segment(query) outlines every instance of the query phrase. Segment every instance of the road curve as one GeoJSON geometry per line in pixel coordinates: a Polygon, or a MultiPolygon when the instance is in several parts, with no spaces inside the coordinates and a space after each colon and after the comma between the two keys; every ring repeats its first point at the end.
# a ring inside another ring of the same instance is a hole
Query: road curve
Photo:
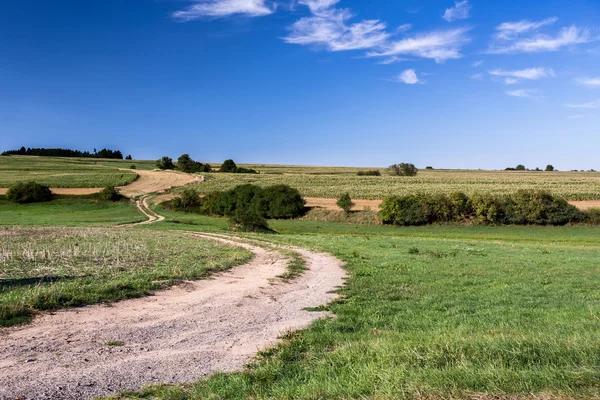
{"type": "Polygon", "coordinates": [[[123,301],[109,305],[98,305],[43,314],[28,325],[0,330],[0,399],[85,399],[115,394],[126,389],[137,389],[147,384],[191,382],[216,372],[239,370],[260,349],[274,344],[284,331],[301,329],[326,314],[303,311],[307,307],[314,307],[327,303],[337,296],[331,291],[343,285],[345,276],[341,261],[329,255],[297,249],[306,262],[308,270],[290,282],[282,282],[276,277],[286,271],[287,260],[277,251],[241,242],[237,239],[189,232],[179,232],[203,240],[213,240],[246,248],[254,253],[254,259],[246,264],[215,275],[209,280],[189,282],[144,298],[123,301]],[[108,341],[121,341],[123,346],[109,346],[108,341]]]}

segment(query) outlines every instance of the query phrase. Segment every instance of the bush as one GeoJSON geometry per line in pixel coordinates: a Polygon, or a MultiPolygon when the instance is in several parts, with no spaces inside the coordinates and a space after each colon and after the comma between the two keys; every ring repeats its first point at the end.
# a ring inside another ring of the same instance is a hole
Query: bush
{"type": "Polygon", "coordinates": [[[358,176],[381,176],[381,172],[378,170],[359,170],[357,173],[358,176]]]}
{"type": "Polygon", "coordinates": [[[244,208],[238,208],[230,217],[230,221],[234,229],[238,230],[256,232],[260,232],[271,231],[265,218],[252,209],[244,208]]]}
{"type": "Polygon", "coordinates": [[[549,193],[544,191],[533,191],[521,190],[507,198],[506,213],[507,223],[521,225],[564,225],[570,222],[580,222],[586,219],[585,214],[570,204],[564,199],[556,198],[549,193]]]}
{"type": "Polygon", "coordinates": [[[123,196],[121,195],[117,189],[113,186],[106,186],[100,193],[99,191],[98,197],[103,200],[108,201],[117,201],[121,200],[123,196]]]}
{"type": "Polygon", "coordinates": [[[180,211],[191,212],[199,212],[202,206],[202,202],[199,196],[198,192],[192,189],[185,189],[182,193],[181,197],[175,198],[171,200],[171,205],[172,209],[180,211]]]}
{"type": "Polygon", "coordinates": [[[135,164],[131,164],[129,168],[134,170],[137,169],[136,165],[135,164]]]}
{"type": "Polygon", "coordinates": [[[425,208],[421,196],[417,195],[409,195],[401,197],[397,196],[386,197],[380,205],[380,219],[382,223],[406,226],[417,225],[423,225],[428,223],[428,219],[425,214],[425,208]]]}
{"type": "Polygon", "coordinates": [[[178,169],[182,171],[182,172],[191,173],[207,172],[211,172],[212,169],[209,164],[204,164],[200,162],[194,161],[188,154],[184,154],[178,158],[177,165],[178,169]]]}
{"type": "Polygon", "coordinates": [[[353,202],[352,201],[350,196],[349,193],[346,193],[341,196],[340,197],[336,203],[337,206],[343,210],[346,214],[350,213],[350,212],[353,206],[354,208],[355,203],[353,202]]]}
{"type": "Polygon", "coordinates": [[[593,225],[600,225],[600,208],[598,208],[588,209],[587,214],[588,218],[587,218],[589,223],[593,225]]]}
{"type": "Polygon", "coordinates": [[[505,215],[505,200],[498,197],[487,194],[476,194],[471,199],[474,215],[477,221],[484,224],[501,224],[506,222],[505,215]]]}
{"type": "Polygon", "coordinates": [[[9,188],[6,194],[6,198],[11,201],[21,204],[30,203],[45,202],[52,201],[53,195],[48,187],[38,184],[33,181],[28,182],[22,182],[14,185],[9,188]]]}
{"type": "Polygon", "coordinates": [[[261,202],[261,207],[264,207],[265,213],[268,218],[277,219],[290,219],[299,217],[305,214],[305,201],[300,194],[298,190],[283,184],[268,187],[263,190],[261,202]]]}
{"type": "Polygon", "coordinates": [[[417,176],[418,170],[413,164],[409,163],[401,163],[399,164],[394,164],[388,167],[388,173],[393,176],[417,176]]]}
{"type": "Polygon", "coordinates": [[[171,170],[175,168],[175,166],[171,158],[167,156],[163,156],[160,160],[157,160],[156,165],[156,167],[163,170],[167,170],[167,169],[171,170]]]}

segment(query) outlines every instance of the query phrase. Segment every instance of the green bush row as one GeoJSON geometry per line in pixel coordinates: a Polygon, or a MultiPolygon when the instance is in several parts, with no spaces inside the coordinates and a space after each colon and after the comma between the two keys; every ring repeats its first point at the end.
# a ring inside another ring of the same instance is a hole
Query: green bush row
{"type": "Polygon", "coordinates": [[[463,193],[459,193],[431,195],[424,194],[403,196],[393,196],[385,198],[380,207],[380,219],[382,223],[407,226],[449,222],[472,222],[485,224],[544,225],[562,225],[589,221],[592,216],[577,209],[562,198],[558,198],[545,191],[521,190],[512,195],[498,196],[487,194],[477,194],[469,197],[463,193]]]}

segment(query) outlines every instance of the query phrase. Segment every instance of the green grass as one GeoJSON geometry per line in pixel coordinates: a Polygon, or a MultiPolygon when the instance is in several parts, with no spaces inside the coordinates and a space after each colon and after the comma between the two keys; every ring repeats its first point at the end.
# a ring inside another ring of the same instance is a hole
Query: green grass
{"type": "MultiPolygon", "coordinates": [[[[385,399],[408,398],[468,398],[472,396],[547,396],[585,398],[599,397],[600,359],[600,246],[597,227],[482,227],[442,226],[404,228],[296,221],[271,221],[270,225],[281,235],[256,235],[259,239],[302,246],[331,253],[346,261],[350,278],[339,300],[327,307],[337,318],[317,321],[310,328],[285,336],[283,344],[264,352],[243,372],[216,375],[192,385],[151,387],[141,392],[125,394],[124,398],[189,399],[265,399],[368,398],[385,399]]],[[[154,229],[226,230],[223,219],[178,214],[195,224],[164,224],[154,229]]]]}
{"type": "Polygon", "coordinates": [[[192,280],[201,279],[212,273],[247,261],[251,255],[248,251],[238,248],[175,233],[137,229],[77,228],[0,228],[0,326],[8,326],[28,321],[35,312],[118,300],[146,295],[155,290],[168,287],[180,280],[192,280]]]}
{"type": "Polygon", "coordinates": [[[0,156],[0,187],[7,187],[22,181],[35,181],[40,184],[55,188],[75,188],[104,187],[109,185],[118,186],[127,184],[137,179],[137,175],[129,171],[121,171],[114,167],[127,168],[133,163],[107,161],[100,159],[57,158],[51,157],[19,156],[0,156]]]}
{"type": "Polygon", "coordinates": [[[115,202],[100,201],[87,198],[67,197],[62,197],[47,203],[17,204],[8,201],[0,195],[0,226],[79,226],[124,224],[144,221],[146,218],[138,212],[136,208],[130,201],[126,200],[115,202]]]}

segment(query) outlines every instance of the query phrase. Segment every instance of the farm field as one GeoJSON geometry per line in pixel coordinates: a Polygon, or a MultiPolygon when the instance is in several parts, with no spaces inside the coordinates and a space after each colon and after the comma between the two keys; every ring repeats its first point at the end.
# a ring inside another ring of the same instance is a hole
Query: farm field
{"type": "MultiPolygon", "coordinates": [[[[103,166],[101,160],[58,158],[27,156],[0,156],[0,187],[8,187],[19,182],[32,180],[47,186],[57,188],[77,188],[104,187],[109,185],[118,186],[133,182],[138,177],[134,172],[126,171],[121,171],[116,168],[103,166]]],[[[122,168],[127,167],[124,163],[122,168]]]]}
{"type": "Polygon", "coordinates": [[[213,191],[228,190],[240,184],[252,184],[264,187],[277,184],[286,184],[298,189],[303,196],[336,198],[347,191],[353,199],[379,199],[391,195],[402,195],[420,193],[449,193],[461,190],[467,194],[480,193],[503,194],[516,192],[521,189],[542,189],[570,200],[600,200],[600,172],[538,172],[454,170],[421,170],[416,177],[394,177],[385,175],[378,177],[358,176],[354,174],[342,174],[314,175],[310,173],[258,174],[225,174],[213,173],[205,174],[206,181],[194,186],[200,193],[207,194],[213,191]]]}
{"type": "Polygon", "coordinates": [[[151,291],[167,287],[180,280],[193,280],[205,277],[212,272],[245,262],[250,256],[248,252],[242,249],[199,240],[167,232],[153,232],[146,230],[95,228],[30,228],[16,227],[0,229],[0,326],[6,326],[29,319],[33,312],[104,302],[146,295],[151,291]]]}

